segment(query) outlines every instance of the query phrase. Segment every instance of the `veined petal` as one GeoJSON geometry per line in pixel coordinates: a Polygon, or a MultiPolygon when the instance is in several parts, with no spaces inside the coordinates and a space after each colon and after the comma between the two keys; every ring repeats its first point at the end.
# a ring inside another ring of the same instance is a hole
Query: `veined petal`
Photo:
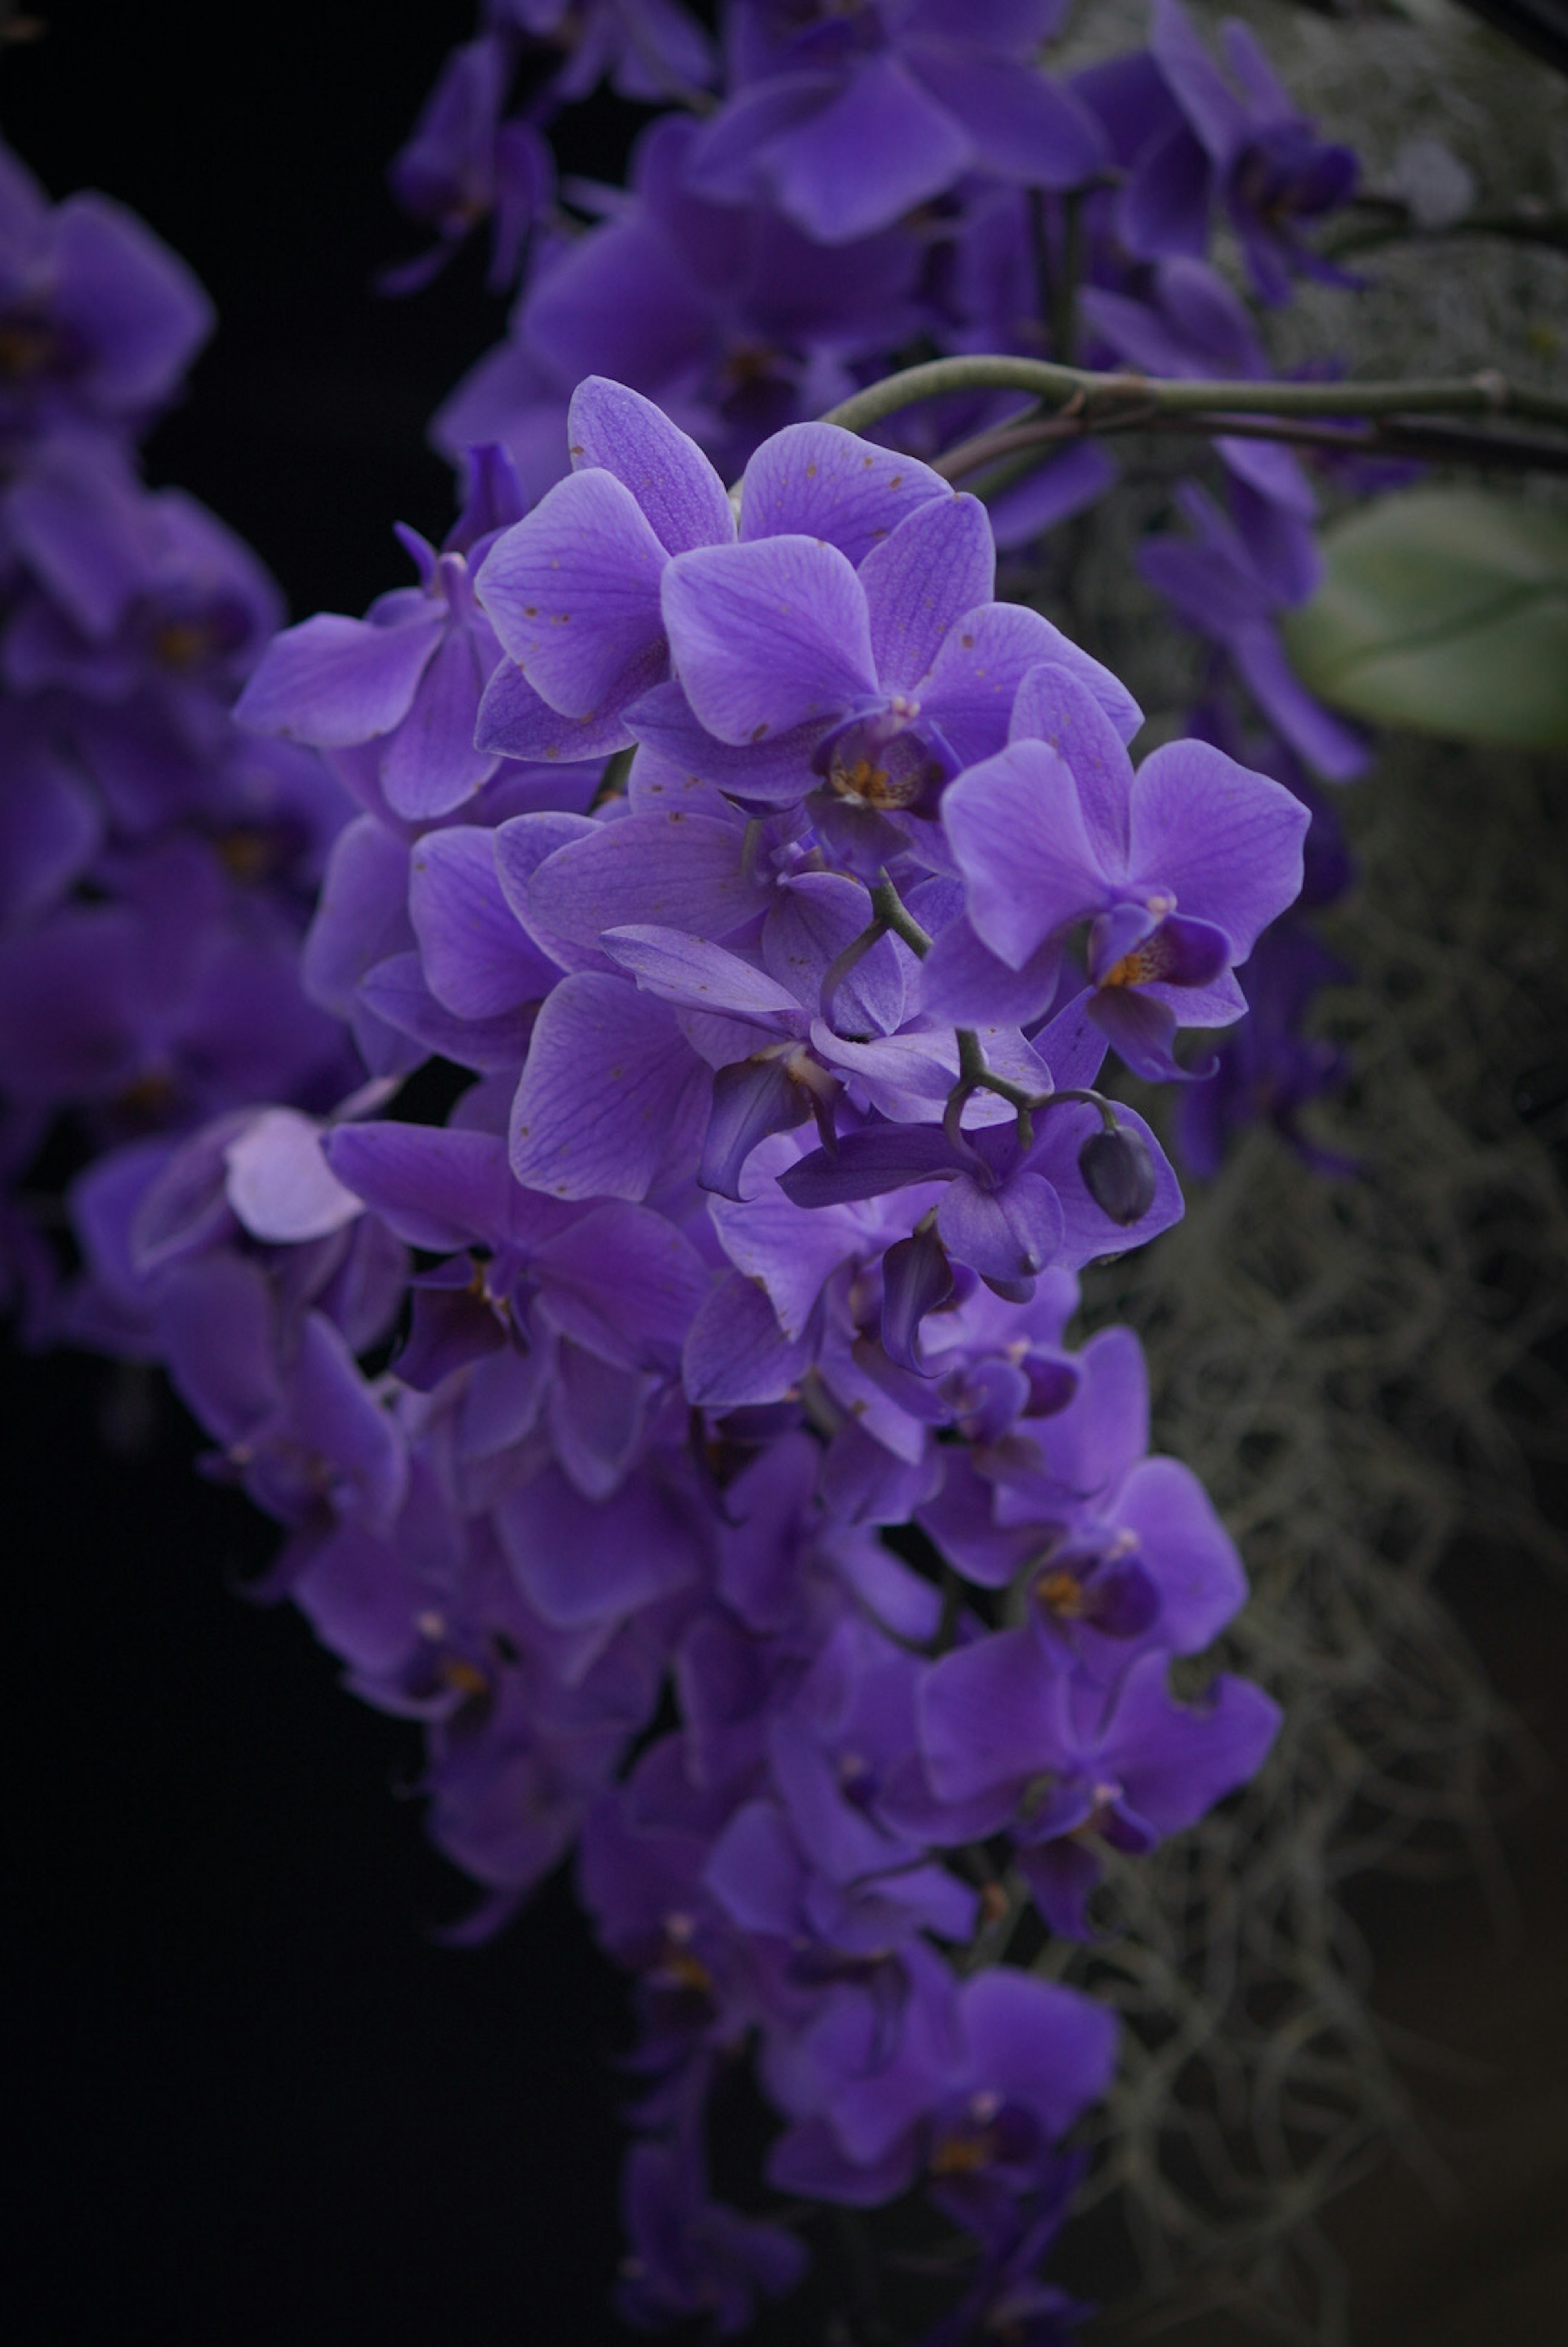
{"type": "Polygon", "coordinates": [[[743,543],[793,532],[827,541],[856,566],[922,504],[952,500],[952,485],[919,460],[888,450],[839,426],[815,422],[790,425],[769,438],[749,460],[741,481],[740,535],[743,543]]]}
{"type": "MultiPolygon", "coordinates": [[[[480,700],[475,729],[476,749],[522,760],[567,764],[601,758],[629,745],[632,739],[617,704],[585,719],[565,716],[542,699],[511,660],[498,663],[480,700]]],[[[662,641],[650,650],[650,673],[663,662],[662,641]]]]}
{"type": "Polygon", "coordinates": [[[427,615],[389,629],[333,613],[319,614],[273,639],[235,706],[236,722],[257,732],[279,733],[321,748],[348,746],[390,733],[406,716],[421,680],[442,639],[446,624],[444,611],[433,606],[427,615]]]}
{"type": "Polygon", "coordinates": [[[951,630],[920,692],[922,715],[938,725],[962,767],[980,763],[1004,746],[1017,690],[1029,669],[1056,656],[1058,645],[1066,641],[1040,614],[1021,605],[986,603],[964,615],[951,630]]]}
{"type": "Polygon", "coordinates": [[[1013,711],[1013,733],[1024,734],[1036,730],[1032,722],[1037,706],[1032,696],[1036,681],[1044,685],[1051,672],[1066,672],[1091,695],[1109,722],[1122,744],[1129,744],[1144,723],[1144,711],[1120,681],[1107,669],[1058,630],[1052,630],[1054,641],[1044,658],[1042,676],[1032,667],[1021,681],[1013,711]]]}
{"type": "Polygon", "coordinates": [[[814,1048],[827,1062],[860,1077],[871,1102],[898,1124],[932,1117],[957,1081],[958,1059],[956,1041],[950,1029],[876,1037],[864,1043],[841,1038],[820,1019],[812,1022],[810,1032],[814,1048]]]}
{"type": "Polygon", "coordinates": [[[536,1021],[511,1118],[510,1160],[518,1181],[558,1197],[639,1199],[646,1195],[673,1136],[693,1122],[708,1090],[708,1071],[681,1034],[672,1009],[637,989],[631,979],[584,971],[566,978],[546,1000],[536,1021]]]}
{"type": "Polygon", "coordinates": [[[1084,825],[1074,777],[1062,757],[1043,743],[1023,740],[970,770],[947,790],[942,805],[942,824],[964,882],[967,917],[982,941],[1015,970],[1055,934],[1098,907],[1106,892],[1105,879],[1084,825]]]}
{"type": "Polygon", "coordinates": [[[325,1137],[323,1147],[334,1174],[408,1244],[443,1254],[475,1243],[496,1245],[505,1226],[506,1197],[511,1185],[503,1142],[490,1134],[385,1122],[341,1126],[325,1137]]]}
{"type": "Polygon", "coordinates": [[[871,641],[878,676],[882,686],[911,691],[931,670],[951,629],[970,610],[991,600],[994,586],[994,549],[985,508],[972,496],[956,495],[921,506],[866,555],[858,570],[870,611],[871,641]]]}
{"type": "Polygon", "coordinates": [[[631,492],[611,472],[596,468],[572,475],[548,490],[532,513],[499,538],[477,574],[475,590],[507,654],[552,707],[579,721],[597,715],[626,692],[629,677],[646,690],[649,657],[661,635],[658,579],[668,557],[631,492]]]}
{"type": "Polygon", "coordinates": [[[994,1192],[964,1176],[950,1184],[938,1206],[937,1231],[950,1254],[986,1278],[1009,1282],[1033,1279],[1056,1260],[1062,1249],[1064,1224],[1062,1205],[1050,1184],[1036,1174],[1022,1172],[994,1192]]]}
{"type": "Polygon", "coordinates": [[[608,471],[628,489],[668,554],[675,555],[697,547],[728,543],[735,538],[734,517],[723,482],[700,448],[652,402],[636,392],[600,375],[590,375],[575,390],[568,413],[568,436],[574,469],[598,467],[608,471]]]}
{"type": "MultiPolygon", "coordinates": [[[[833,961],[871,923],[872,910],[869,893],[861,884],[841,874],[806,872],[782,885],[765,923],[761,944],[763,960],[775,978],[789,986],[797,1003],[812,1018],[820,1013],[822,980],[833,961]]],[[[834,1032],[847,1036],[891,1035],[904,1019],[905,984],[903,969],[891,937],[883,937],[867,951],[835,988],[831,1023],[834,1032]]]]}
{"type": "Polygon", "coordinates": [[[409,907],[427,984],[443,1007],[464,1019],[488,1019],[545,996],[560,974],[519,925],[502,891],[495,866],[494,833],[474,825],[455,825],[428,834],[414,844],[410,856],[409,907]]]}
{"type": "Polygon", "coordinates": [[[650,926],[626,926],[606,930],[602,940],[605,950],[648,992],[665,1000],[711,1011],[729,1011],[762,1025],[769,1025],[779,1013],[798,1020],[800,1008],[789,990],[751,964],[721,947],[675,929],[650,926]]]}
{"type": "Polygon", "coordinates": [[[1129,807],[1134,786],[1134,771],[1118,730],[1084,682],[1067,666],[1044,662],[1028,672],[1014,701],[1010,738],[1041,740],[1061,755],[1074,775],[1086,832],[1103,872],[1111,879],[1126,872],[1129,844],[1129,807]]]}
{"type": "Polygon", "coordinates": [[[667,682],[657,685],[628,706],[625,715],[629,735],[694,782],[720,789],[738,802],[766,805],[790,805],[809,794],[820,783],[809,762],[820,734],[820,725],[809,723],[739,748],[719,741],[700,724],[679,684],[667,682]]]}
{"type": "Polygon", "coordinates": [[[732,1269],[718,1283],[693,1319],[683,1355],[682,1382],[688,1399],[698,1409],[728,1409],[783,1400],[810,1364],[816,1347],[809,1330],[793,1337],[784,1335],[767,1293],[755,1281],[732,1269]]]}
{"type": "Polygon", "coordinates": [[[474,733],[484,682],[473,641],[465,629],[450,628],[423,672],[409,712],[389,743],[381,765],[381,780],[389,807],[407,820],[418,822],[449,812],[473,794],[494,773],[499,760],[494,752],[475,749],[474,733]]]}
{"type": "Polygon", "coordinates": [[[602,1358],[630,1368],[670,1370],[678,1356],[693,1315],[708,1293],[713,1276],[690,1242],[667,1217],[639,1204],[615,1200],[577,1217],[539,1248],[533,1266],[552,1321],[566,1335],[602,1358]]]}
{"type": "Polygon", "coordinates": [[[535,942],[566,969],[604,966],[595,945],[578,947],[553,933],[536,936],[529,919],[529,891],[534,875],[545,860],[572,842],[598,835],[603,827],[589,817],[553,809],[539,809],[512,818],[498,826],[493,836],[494,863],[499,885],[511,911],[535,942]]]}
{"type": "Polygon", "coordinates": [[[993,1021],[1024,1027],[1044,1014],[1054,997],[1061,963],[1061,948],[1049,942],[1035,950],[1016,972],[984,945],[962,916],[941,929],[919,970],[920,1007],[928,1016],[965,1027],[993,1021]]]}
{"type": "Polygon", "coordinates": [[[1208,743],[1189,740],[1165,744],[1144,762],[1135,783],[1131,811],[1132,866],[1139,876],[1168,885],[1183,915],[1214,923],[1229,936],[1237,962],[1246,959],[1259,931],[1296,899],[1301,885],[1301,846],[1310,818],[1303,804],[1277,783],[1247,770],[1208,743]]]}
{"type": "MultiPolygon", "coordinates": [[[[786,1337],[802,1335],[826,1281],[846,1262],[876,1252],[860,1218],[850,1208],[830,1209],[804,1217],[774,1181],[759,1182],[754,1166],[748,1179],[753,1194],[738,1204],[715,1197],[708,1209],[726,1255],[739,1271],[766,1288],[786,1337]]],[[[777,1144],[763,1143],[765,1157],[777,1144]]]]}
{"type": "Polygon", "coordinates": [[[357,1001],[392,1027],[433,1052],[481,1073],[516,1068],[526,1051],[533,1013],[524,1008],[481,1020],[465,1020],[449,1011],[430,990],[418,953],[393,954],[366,972],[358,988],[357,1001]]]}
{"type": "Polygon", "coordinates": [[[700,723],[722,741],[737,745],[763,740],[811,720],[825,721],[878,692],[865,595],[848,560],[836,548],[800,536],[784,536],[729,548],[696,550],[670,563],[663,585],[663,612],[676,672],[700,723]]]}
{"type": "Polygon", "coordinates": [[[581,948],[594,948],[606,929],[646,924],[700,937],[723,937],[739,928],[762,908],[759,891],[742,868],[743,833],[740,825],[674,808],[600,825],[540,863],[528,884],[524,908],[529,924],[543,939],[563,938],[581,948]]]}

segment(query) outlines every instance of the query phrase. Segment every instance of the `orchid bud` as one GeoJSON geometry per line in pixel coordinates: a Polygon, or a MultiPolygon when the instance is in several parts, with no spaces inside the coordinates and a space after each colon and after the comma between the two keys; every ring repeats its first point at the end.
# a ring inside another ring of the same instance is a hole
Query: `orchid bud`
{"type": "Polygon", "coordinates": [[[1148,1213],[1156,1199],[1156,1179],[1152,1155],[1140,1135],[1124,1125],[1095,1132],[1079,1151],[1078,1166],[1092,1199],[1115,1223],[1125,1227],[1137,1223],[1148,1213]]]}

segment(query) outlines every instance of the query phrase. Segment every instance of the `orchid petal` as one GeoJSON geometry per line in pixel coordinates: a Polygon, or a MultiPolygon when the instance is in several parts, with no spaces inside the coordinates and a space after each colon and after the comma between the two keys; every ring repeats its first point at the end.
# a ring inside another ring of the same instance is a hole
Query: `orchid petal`
{"type": "Polygon", "coordinates": [[[663,587],[663,615],[676,672],[700,723],[722,741],[737,745],[759,741],[812,720],[824,722],[878,692],[865,596],[847,559],[832,547],[800,536],[783,536],[729,548],[698,549],[670,563],[663,587]]]}
{"type": "Polygon", "coordinates": [[[629,490],[667,551],[673,556],[697,547],[732,542],[735,521],[723,482],[696,442],[674,425],[659,407],[636,391],[601,375],[589,375],[575,390],[568,413],[568,435],[574,468],[598,467],[607,470],[629,490]]]}
{"type": "Polygon", "coordinates": [[[578,721],[595,717],[652,682],[662,651],[658,582],[667,556],[631,491],[609,472],[596,468],[571,475],[546,492],[533,512],[498,538],[478,572],[474,589],[505,651],[552,707],[578,721]]]}

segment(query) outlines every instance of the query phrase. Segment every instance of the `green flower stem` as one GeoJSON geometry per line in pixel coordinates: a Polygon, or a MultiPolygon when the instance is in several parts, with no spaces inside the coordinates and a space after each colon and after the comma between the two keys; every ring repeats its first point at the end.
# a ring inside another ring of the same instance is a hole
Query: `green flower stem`
{"type": "Polygon", "coordinates": [[[1032,468],[1017,458],[1038,458],[1093,428],[1103,435],[1135,430],[1256,439],[1352,454],[1414,456],[1429,462],[1450,462],[1510,471],[1568,472],[1568,444],[1410,419],[1368,424],[1334,425],[1304,419],[1170,415],[1132,409],[1096,426],[1080,415],[1018,421],[976,436],[932,461],[932,469],[952,481],[1007,462],[1008,471],[1002,484],[987,484],[990,492],[1032,468]]]}
{"type": "Polygon", "coordinates": [[[882,930],[891,932],[900,938],[918,958],[923,959],[931,949],[932,938],[906,909],[893,884],[884,876],[870,892],[875,914],[882,930]]]}
{"type": "Polygon", "coordinates": [[[968,1151],[967,1138],[962,1132],[962,1115],[970,1099],[978,1089],[992,1092],[1016,1110],[1020,1146],[1026,1149],[1033,1144],[1033,1114],[1059,1105],[1076,1102],[1094,1104],[1106,1132],[1118,1130],[1114,1104],[1097,1091],[1081,1087],[1063,1087],[1042,1094],[990,1070],[976,1031],[960,1027],[954,1030],[959,1051],[959,1077],[949,1095],[943,1115],[943,1128],[954,1147],[968,1151]]]}
{"type": "Polygon", "coordinates": [[[1153,415],[1226,417],[1240,415],[1343,418],[1434,415],[1525,417],[1568,431],[1568,398],[1513,384],[1494,369],[1464,378],[1342,384],[1157,379],[1125,372],[1098,373],[1006,354],[954,356],[921,364],[872,384],[829,411],[824,420],[859,432],[921,401],[984,389],[1013,389],[1031,394],[1086,430],[1099,429],[1137,409],[1153,415]]]}

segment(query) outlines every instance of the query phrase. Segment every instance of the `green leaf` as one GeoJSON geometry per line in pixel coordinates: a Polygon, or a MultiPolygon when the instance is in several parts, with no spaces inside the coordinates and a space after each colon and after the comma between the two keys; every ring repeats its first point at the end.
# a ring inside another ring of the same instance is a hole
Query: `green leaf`
{"type": "Polygon", "coordinates": [[[1322,537],[1327,572],[1314,599],[1285,619],[1285,637],[1294,664],[1306,683],[1330,705],[1367,721],[1451,737],[1541,750],[1568,751],[1568,513],[1471,489],[1423,488],[1383,499],[1329,526],[1322,537]]]}

